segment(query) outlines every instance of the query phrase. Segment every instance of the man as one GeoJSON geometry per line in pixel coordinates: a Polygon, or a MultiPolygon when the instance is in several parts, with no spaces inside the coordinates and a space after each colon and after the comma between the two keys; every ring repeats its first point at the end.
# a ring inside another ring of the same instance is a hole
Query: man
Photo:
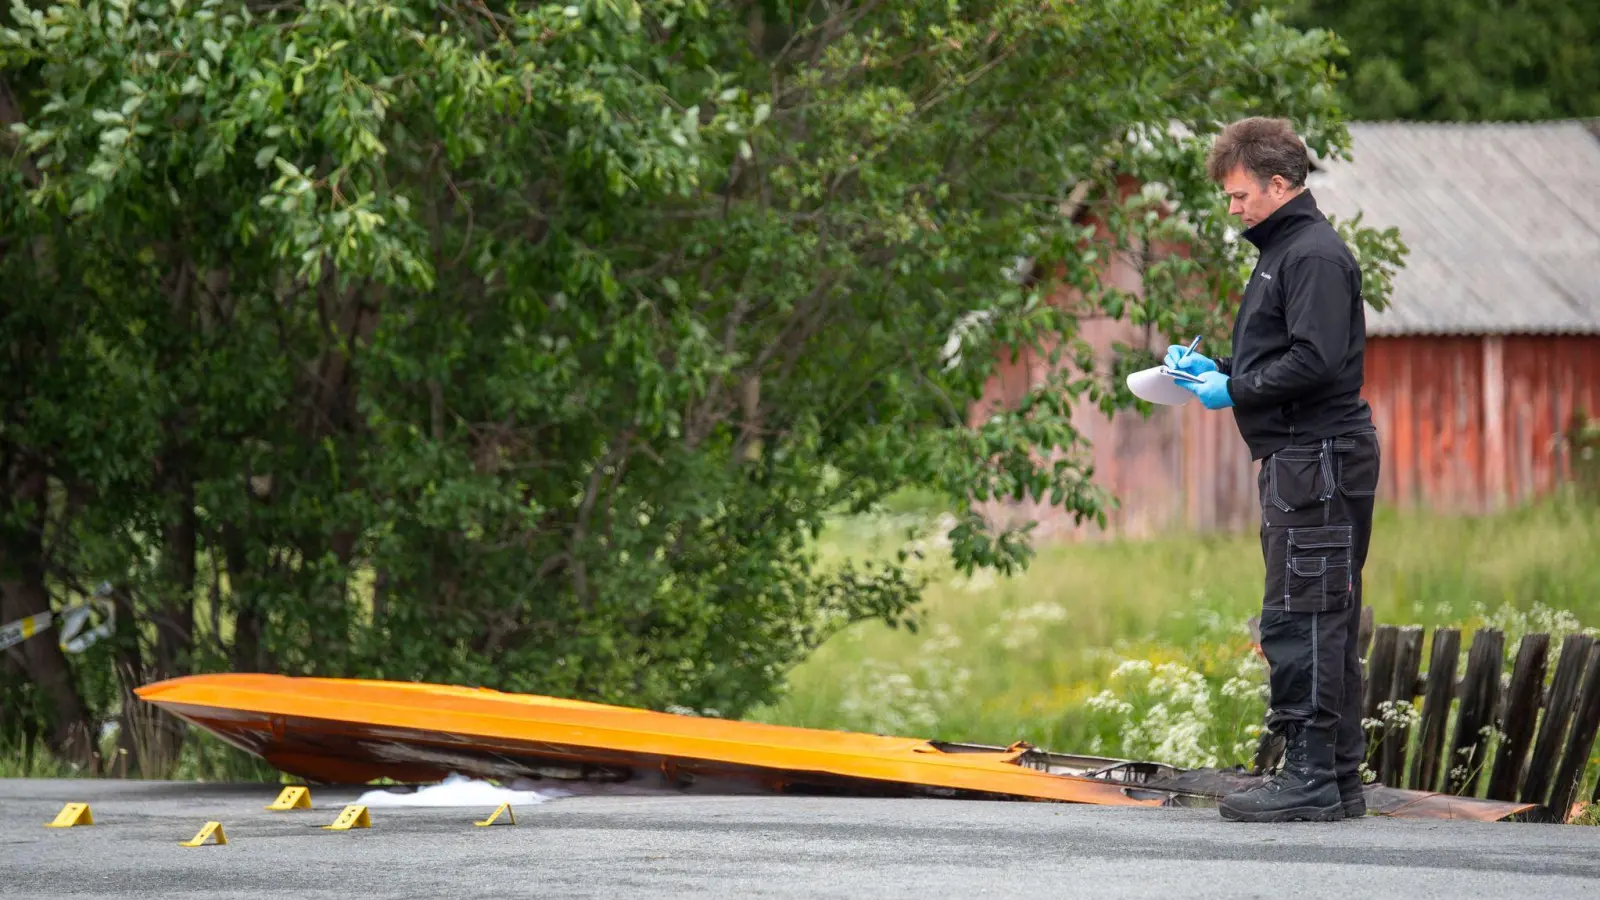
{"type": "Polygon", "coordinates": [[[1230,408],[1254,460],[1259,460],[1260,532],[1266,575],[1260,626],[1262,649],[1269,663],[1269,726],[1286,739],[1283,767],[1261,786],[1226,796],[1219,805],[1223,818],[1244,821],[1336,820],[1366,815],[1359,767],[1364,758],[1361,672],[1357,652],[1361,573],[1367,553],[1379,466],[1379,445],[1368,404],[1361,397],[1365,335],[1361,274],[1356,259],[1321,212],[1306,185],[1307,151],[1287,121],[1252,117],[1229,125],[1217,138],[1207,160],[1209,177],[1221,185],[1260,256],[1243,294],[1232,335],[1231,356],[1213,360],[1175,344],[1167,353],[1166,364],[1200,376],[1200,383],[1184,384],[1210,410],[1230,408]]]}

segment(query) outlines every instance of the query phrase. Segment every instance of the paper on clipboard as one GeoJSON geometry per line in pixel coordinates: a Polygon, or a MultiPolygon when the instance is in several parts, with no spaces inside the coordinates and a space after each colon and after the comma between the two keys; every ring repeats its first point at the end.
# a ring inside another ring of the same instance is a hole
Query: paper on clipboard
{"type": "Polygon", "coordinates": [[[1189,374],[1163,366],[1159,366],[1130,373],[1125,380],[1131,392],[1140,399],[1161,405],[1180,406],[1194,399],[1194,395],[1180,385],[1179,380],[1196,383],[1201,379],[1189,374]]]}

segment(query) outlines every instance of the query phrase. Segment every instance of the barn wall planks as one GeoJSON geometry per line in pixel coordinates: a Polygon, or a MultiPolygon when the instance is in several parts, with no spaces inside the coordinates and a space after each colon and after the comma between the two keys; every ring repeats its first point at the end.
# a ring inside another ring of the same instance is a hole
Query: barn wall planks
{"type": "MultiPolygon", "coordinates": [[[[1571,473],[1563,438],[1576,411],[1600,415],[1600,336],[1531,336],[1377,336],[1368,340],[1365,393],[1380,431],[1383,457],[1380,503],[1450,512],[1483,512],[1532,500],[1549,492],[1571,473]]],[[[1193,403],[1178,409],[1158,408],[1148,420],[1127,412],[1110,421],[1096,409],[1085,407],[1078,413],[1078,426],[1092,443],[1096,480],[1120,502],[1108,519],[1111,533],[1134,538],[1172,530],[1248,530],[1256,523],[1255,466],[1249,459],[1229,413],[1209,413],[1193,403]]],[[[1048,361],[1035,353],[1001,365],[984,400],[1008,406],[1047,374],[1048,361]]],[[[1095,527],[1081,527],[1041,505],[990,504],[985,511],[1005,522],[1021,517],[1038,520],[1040,537],[1084,537],[1099,533],[1095,527]]],[[[1137,329],[1110,321],[1085,322],[1084,337],[1100,348],[1115,341],[1162,345],[1137,329]]],[[[974,423],[982,416],[982,403],[973,412],[974,423]]]]}
{"type": "Polygon", "coordinates": [[[1383,496],[1387,503],[1475,513],[1523,503],[1548,493],[1571,474],[1564,439],[1575,412],[1600,413],[1600,336],[1490,336],[1486,337],[1376,337],[1369,342],[1366,396],[1374,409],[1384,446],[1383,496]]]}
{"type": "Polygon", "coordinates": [[[1483,486],[1484,408],[1484,340],[1470,337],[1418,338],[1374,338],[1369,342],[1365,396],[1373,408],[1383,447],[1381,495],[1388,503],[1409,506],[1455,504],[1465,499],[1474,506],[1483,486]]]}

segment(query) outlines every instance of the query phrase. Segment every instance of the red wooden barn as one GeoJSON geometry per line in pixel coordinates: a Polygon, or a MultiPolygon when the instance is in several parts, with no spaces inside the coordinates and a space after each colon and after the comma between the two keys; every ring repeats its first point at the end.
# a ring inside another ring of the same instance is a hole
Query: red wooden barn
{"type": "MultiPolygon", "coordinates": [[[[1383,445],[1382,503],[1459,512],[1484,512],[1528,501],[1550,491],[1571,473],[1567,433],[1577,412],[1600,417],[1600,134],[1582,122],[1475,124],[1356,123],[1351,126],[1353,161],[1319,160],[1308,184],[1323,211],[1344,218],[1362,212],[1366,225],[1397,227],[1410,252],[1395,280],[1391,309],[1369,312],[1365,395],[1373,408],[1383,445]]],[[[1167,531],[1248,528],[1256,523],[1255,472],[1229,413],[1209,413],[1192,403],[1178,409],[1160,408],[1148,419],[1126,412],[1110,420],[1091,407],[1080,412],[1077,424],[1092,442],[1097,481],[1119,500],[1109,530],[1128,537],[1167,531]]],[[[1003,365],[972,414],[976,421],[995,405],[1008,405],[1045,374],[1042,360],[1026,355],[1003,365]]],[[[1115,340],[1163,349],[1167,339],[1122,323],[1091,321],[1083,327],[1108,364],[1115,340]]],[[[1040,537],[1083,534],[1058,512],[1025,504],[991,504],[985,511],[1003,520],[1019,516],[1036,519],[1040,537]]],[[[1139,269],[1128,259],[1112,260],[1106,277],[1137,289],[1139,269]]]]}

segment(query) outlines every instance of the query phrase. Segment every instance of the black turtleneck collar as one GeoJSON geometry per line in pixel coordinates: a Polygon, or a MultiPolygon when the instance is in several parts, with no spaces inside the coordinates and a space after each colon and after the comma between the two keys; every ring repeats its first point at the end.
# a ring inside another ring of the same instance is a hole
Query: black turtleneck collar
{"type": "Polygon", "coordinates": [[[1243,232],[1242,236],[1263,252],[1274,244],[1308,224],[1326,219],[1317,207],[1310,190],[1306,189],[1285,203],[1266,219],[1243,232]]]}

